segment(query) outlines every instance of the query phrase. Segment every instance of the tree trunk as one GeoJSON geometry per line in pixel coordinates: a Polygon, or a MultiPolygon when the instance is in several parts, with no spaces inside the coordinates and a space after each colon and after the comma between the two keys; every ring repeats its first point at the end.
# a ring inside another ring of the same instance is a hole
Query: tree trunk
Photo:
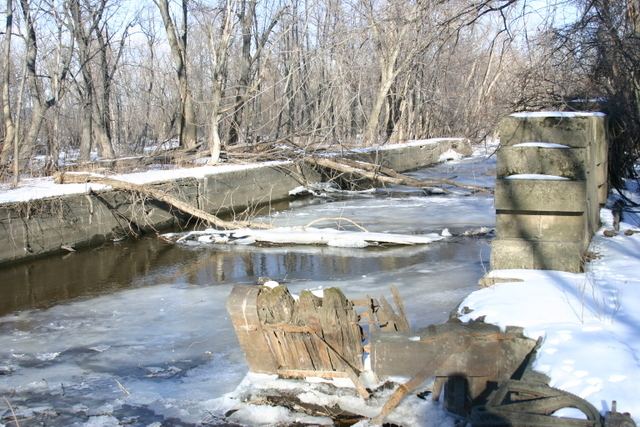
{"type": "Polygon", "coordinates": [[[4,60],[2,88],[3,120],[4,118],[4,141],[0,155],[0,164],[4,165],[8,164],[12,151],[15,132],[15,127],[12,116],[10,100],[9,89],[11,70],[11,43],[12,33],[13,11],[13,4],[12,0],[6,0],[6,16],[4,46],[4,60]]]}
{"type": "Polygon", "coordinates": [[[388,67],[383,70],[380,86],[377,93],[369,116],[365,134],[365,145],[370,146],[376,145],[378,141],[378,133],[380,117],[383,108],[388,94],[393,84],[394,78],[393,71],[388,67]]]}
{"type": "Polygon", "coordinates": [[[209,44],[214,60],[212,98],[211,104],[210,123],[209,146],[211,157],[208,163],[213,164],[218,163],[221,150],[220,123],[222,116],[222,101],[227,71],[227,63],[233,23],[233,10],[234,0],[227,0],[225,6],[221,31],[217,43],[214,40],[214,35],[209,32],[209,44]]]}
{"type": "Polygon", "coordinates": [[[188,0],[182,0],[181,5],[182,9],[182,28],[179,35],[174,21],[170,13],[169,8],[168,0],[153,0],[159,9],[162,17],[173,59],[175,64],[180,95],[180,104],[179,137],[180,145],[190,149],[197,145],[197,130],[195,112],[188,79],[186,55],[187,48],[188,6],[188,0]]]}

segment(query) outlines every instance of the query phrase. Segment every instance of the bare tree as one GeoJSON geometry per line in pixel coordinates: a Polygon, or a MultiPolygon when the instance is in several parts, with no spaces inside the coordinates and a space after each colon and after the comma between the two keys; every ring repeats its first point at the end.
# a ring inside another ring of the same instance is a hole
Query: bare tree
{"type": "Polygon", "coordinates": [[[238,17],[241,25],[242,39],[239,75],[236,90],[234,111],[229,134],[228,142],[232,145],[238,142],[243,132],[244,108],[248,97],[259,87],[259,81],[255,81],[256,68],[263,50],[273,29],[286,9],[282,7],[276,12],[261,33],[258,32],[258,23],[256,13],[257,0],[241,0],[239,5],[238,17]],[[252,45],[255,46],[252,52],[252,45]]]}
{"type": "Polygon", "coordinates": [[[209,103],[210,125],[208,141],[211,156],[209,160],[209,164],[214,164],[219,161],[222,143],[220,133],[220,125],[224,111],[222,103],[225,83],[228,71],[228,65],[229,49],[235,25],[234,16],[237,3],[235,0],[226,0],[221,11],[221,20],[220,29],[218,33],[211,30],[208,31],[208,37],[209,47],[212,58],[212,78],[211,99],[209,103]]]}
{"type": "Polygon", "coordinates": [[[180,145],[190,148],[197,146],[197,131],[196,118],[191,91],[189,85],[189,79],[187,54],[188,36],[188,0],[181,0],[181,9],[182,15],[181,28],[178,28],[175,20],[171,15],[168,0],[153,0],[160,12],[164,25],[175,66],[180,94],[180,118],[179,125],[180,145]]]}
{"type": "Polygon", "coordinates": [[[3,51],[4,64],[3,67],[2,93],[3,114],[4,134],[4,141],[0,156],[0,161],[3,165],[7,164],[12,152],[15,135],[15,127],[11,110],[10,95],[10,85],[12,57],[11,52],[11,47],[13,27],[13,4],[12,0],[6,0],[6,15],[4,36],[3,51]]]}

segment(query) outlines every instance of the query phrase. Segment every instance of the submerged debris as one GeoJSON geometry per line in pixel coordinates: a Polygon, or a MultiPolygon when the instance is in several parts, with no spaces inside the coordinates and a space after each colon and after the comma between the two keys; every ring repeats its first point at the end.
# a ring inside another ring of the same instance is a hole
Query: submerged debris
{"type": "Polygon", "coordinates": [[[174,241],[179,244],[218,244],[241,245],[266,244],[282,245],[287,244],[310,245],[324,245],[336,247],[362,248],[372,246],[409,245],[428,244],[444,238],[434,233],[425,235],[411,235],[357,231],[350,231],[328,228],[298,227],[282,227],[265,230],[246,229],[224,230],[209,229],[202,231],[193,231],[182,234],[165,234],[161,236],[166,240],[174,241]]]}

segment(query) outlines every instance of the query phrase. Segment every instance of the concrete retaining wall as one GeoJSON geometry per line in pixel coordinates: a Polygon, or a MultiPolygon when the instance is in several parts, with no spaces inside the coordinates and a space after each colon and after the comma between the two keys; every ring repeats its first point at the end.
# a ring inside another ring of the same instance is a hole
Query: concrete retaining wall
{"type": "MultiPolygon", "coordinates": [[[[109,240],[128,236],[133,231],[158,231],[177,226],[179,222],[168,207],[150,200],[134,199],[127,192],[108,190],[93,193],[73,194],[13,203],[0,204],[0,264],[8,263],[62,251],[61,246],[77,248],[94,246],[109,240]]],[[[305,182],[318,182],[321,178],[319,173],[307,167],[302,167],[290,162],[282,162],[276,165],[269,164],[223,173],[218,173],[202,177],[175,179],[149,184],[161,187],[171,194],[209,212],[218,214],[237,213],[249,207],[254,207],[288,199],[289,191],[305,182]]],[[[353,155],[361,159],[374,160],[400,171],[405,171],[437,163],[441,154],[450,149],[470,155],[470,146],[466,140],[454,139],[438,139],[360,151],[353,155]]]]}
{"type": "Polygon", "coordinates": [[[504,119],[500,126],[501,147],[497,155],[497,177],[495,195],[495,204],[497,217],[496,238],[492,243],[491,269],[509,269],[513,268],[561,270],[575,272],[582,271],[584,254],[593,235],[599,226],[599,211],[607,197],[607,160],[606,117],[600,113],[574,113],[548,112],[547,113],[515,114],[504,119]]]}

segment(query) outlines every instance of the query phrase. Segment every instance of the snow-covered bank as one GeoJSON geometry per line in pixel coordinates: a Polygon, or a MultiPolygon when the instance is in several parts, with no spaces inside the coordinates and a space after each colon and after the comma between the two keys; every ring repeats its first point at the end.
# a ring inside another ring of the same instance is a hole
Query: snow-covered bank
{"type": "Polygon", "coordinates": [[[610,410],[611,401],[616,399],[619,411],[629,412],[637,423],[640,419],[640,397],[638,393],[640,381],[640,247],[640,234],[628,230],[638,230],[636,223],[620,222],[620,233],[612,238],[604,237],[603,230],[612,228],[613,218],[609,209],[602,209],[601,216],[603,226],[594,237],[590,249],[598,258],[586,264],[585,273],[575,274],[555,271],[505,270],[492,271],[488,277],[513,279],[472,293],[461,303],[460,308],[468,307],[472,312],[460,316],[464,321],[484,316],[486,321],[504,326],[511,325],[523,326],[527,335],[533,338],[543,337],[544,341],[534,365],[535,369],[548,375],[551,380],[550,385],[570,392],[586,399],[603,413],[610,410]]]}
{"type": "MultiPolygon", "coordinates": [[[[94,183],[80,184],[55,184],[53,177],[23,179],[17,188],[12,188],[7,184],[0,184],[0,203],[12,203],[72,194],[81,194],[108,189],[108,186],[94,183]]],[[[291,163],[283,161],[240,164],[231,164],[186,168],[151,170],[143,172],[111,175],[108,177],[136,184],[148,184],[188,178],[200,179],[212,175],[253,169],[263,167],[280,166],[291,163]]]]}
{"type": "MultiPolygon", "coordinates": [[[[140,172],[110,175],[110,177],[120,180],[137,184],[148,184],[188,178],[200,179],[213,175],[267,167],[283,166],[292,164],[292,161],[267,161],[267,162],[236,164],[225,164],[184,168],[156,169],[140,172]]],[[[12,203],[73,194],[84,194],[92,190],[98,191],[110,188],[100,184],[55,184],[52,177],[22,179],[17,189],[8,184],[0,184],[0,203],[12,203]]],[[[422,140],[414,140],[403,143],[352,150],[351,153],[362,153],[389,152],[418,147],[434,146],[448,142],[463,144],[467,141],[462,138],[433,138],[422,140]]],[[[448,148],[437,160],[441,162],[452,158],[459,159],[461,154],[448,148]]],[[[350,154],[347,152],[341,154],[350,154]]]]}

